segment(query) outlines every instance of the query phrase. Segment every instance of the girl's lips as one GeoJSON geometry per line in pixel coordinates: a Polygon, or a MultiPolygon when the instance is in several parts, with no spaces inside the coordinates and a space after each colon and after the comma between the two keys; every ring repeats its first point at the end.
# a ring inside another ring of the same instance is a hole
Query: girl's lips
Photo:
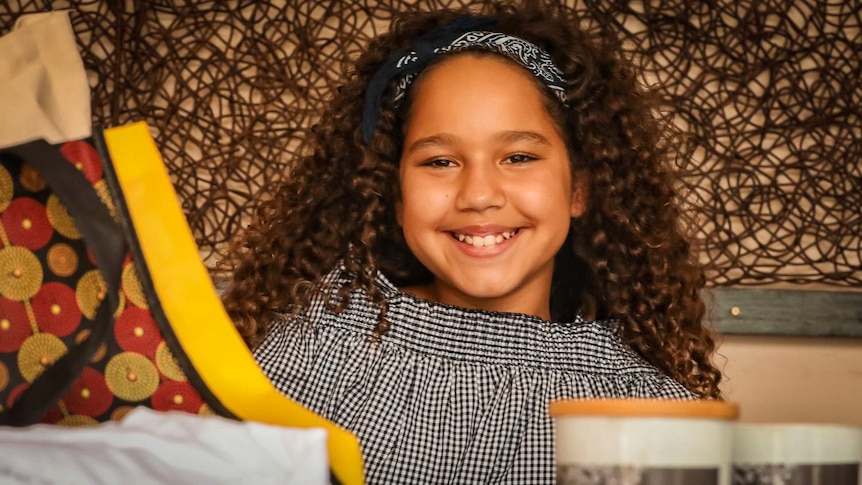
{"type": "Polygon", "coordinates": [[[448,231],[455,234],[472,235],[478,235],[482,236],[492,234],[499,234],[505,232],[515,232],[520,228],[513,226],[506,226],[495,224],[483,224],[479,225],[472,225],[454,228],[448,231]]]}

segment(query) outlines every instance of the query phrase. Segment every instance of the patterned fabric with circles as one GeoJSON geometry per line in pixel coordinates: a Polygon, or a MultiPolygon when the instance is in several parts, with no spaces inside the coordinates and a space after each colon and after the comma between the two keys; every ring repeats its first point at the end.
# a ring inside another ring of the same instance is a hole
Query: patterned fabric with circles
{"type": "MultiPolygon", "coordinates": [[[[70,349],[87,339],[92,332],[96,310],[106,297],[106,285],[75,224],[63,204],[30,166],[4,163],[0,168],[0,320],[0,411],[11,406],[19,395],[34,382],[44,370],[70,349]]],[[[192,413],[211,414],[198,391],[191,385],[167,345],[151,314],[131,257],[127,255],[123,265],[119,303],[108,339],[99,348],[88,365],[63,398],[41,421],[48,423],[84,425],[120,418],[135,406],[146,406],[160,411],[179,410],[192,413]]],[[[61,154],[81,171],[115,218],[116,213],[98,152],[89,141],[75,141],[61,145],[61,154]]]]}

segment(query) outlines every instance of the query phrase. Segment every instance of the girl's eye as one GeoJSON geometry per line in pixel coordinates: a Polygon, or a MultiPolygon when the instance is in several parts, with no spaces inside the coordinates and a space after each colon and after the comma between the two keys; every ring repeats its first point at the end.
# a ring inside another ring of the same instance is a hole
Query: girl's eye
{"type": "Polygon", "coordinates": [[[530,162],[538,159],[538,157],[526,154],[515,154],[508,157],[507,160],[508,162],[516,164],[530,162]]]}
{"type": "Polygon", "coordinates": [[[436,168],[444,168],[453,166],[454,162],[450,160],[446,159],[434,159],[425,163],[424,165],[436,168]]]}

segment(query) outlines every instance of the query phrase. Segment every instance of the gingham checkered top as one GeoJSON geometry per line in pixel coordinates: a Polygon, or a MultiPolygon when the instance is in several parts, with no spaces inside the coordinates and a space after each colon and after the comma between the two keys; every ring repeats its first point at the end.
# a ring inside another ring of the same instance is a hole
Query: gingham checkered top
{"type": "MultiPolygon", "coordinates": [[[[362,291],[352,294],[347,308],[340,315],[326,310],[322,301],[315,301],[300,320],[277,324],[254,355],[275,386],[288,396],[356,434],[363,450],[368,484],[417,484],[422,483],[473,484],[496,483],[527,484],[554,484],[554,431],[548,412],[548,401],[565,398],[616,397],[648,397],[692,399],[693,395],[675,381],[658,372],[622,343],[610,324],[579,320],[569,323],[548,322],[533,316],[465,309],[421,300],[398,290],[382,275],[377,280],[390,305],[387,316],[392,328],[377,344],[368,340],[379,312],[362,291]]],[[[347,281],[347,274],[337,271],[332,275],[338,283],[347,281]]]]}

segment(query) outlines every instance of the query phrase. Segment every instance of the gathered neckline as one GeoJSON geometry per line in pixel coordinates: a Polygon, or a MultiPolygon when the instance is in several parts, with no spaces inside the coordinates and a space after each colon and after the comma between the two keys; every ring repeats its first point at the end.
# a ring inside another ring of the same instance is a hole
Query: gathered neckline
{"type": "MultiPolygon", "coordinates": [[[[383,273],[378,273],[375,281],[387,304],[385,318],[389,323],[387,332],[381,337],[382,349],[410,350],[447,360],[490,364],[519,365],[529,368],[556,369],[609,376],[613,374],[656,374],[656,370],[621,340],[617,321],[587,321],[579,317],[569,322],[550,321],[531,315],[466,308],[423,299],[399,289],[383,273]]],[[[339,312],[331,313],[321,299],[313,303],[305,317],[316,328],[351,332],[358,341],[368,341],[378,321],[380,308],[371,301],[365,288],[351,291],[348,304],[339,312]]],[[[330,295],[335,296],[337,289],[351,280],[354,276],[342,267],[329,274],[330,295]]]]}
{"type": "Polygon", "coordinates": [[[390,281],[382,272],[378,271],[376,281],[377,285],[387,299],[408,301],[416,305],[426,305],[432,310],[437,310],[441,313],[451,314],[456,313],[461,316],[484,315],[507,320],[520,320],[542,325],[561,325],[568,326],[588,323],[579,314],[571,321],[547,320],[537,316],[523,313],[470,308],[445,303],[420,297],[399,288],[390,281]]]}

